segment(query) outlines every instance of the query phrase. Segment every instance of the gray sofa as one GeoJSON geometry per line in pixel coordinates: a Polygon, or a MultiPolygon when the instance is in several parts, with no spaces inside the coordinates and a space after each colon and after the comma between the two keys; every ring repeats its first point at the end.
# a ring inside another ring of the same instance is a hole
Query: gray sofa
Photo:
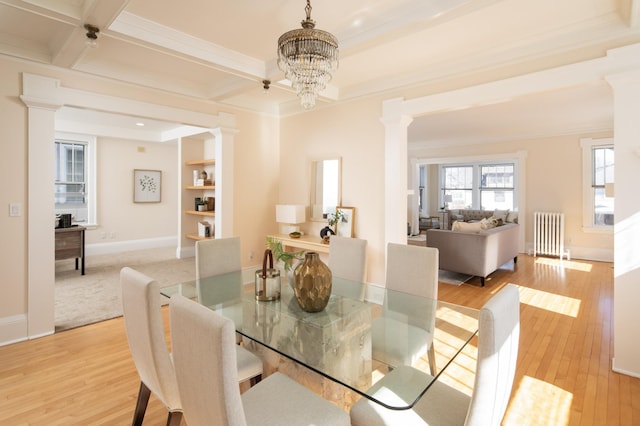
{"type": "Polygon", "coordinates": [[[481,285],[485,286],[485,278],[504,264],[512,259],[517,263],[519,230],[519,225],[514,223],[507,224],[478,232],[468,232],[434,229],[427,230],[426,246],[438,248],[439,252],[440,269],[481,277],[481,285]]]}

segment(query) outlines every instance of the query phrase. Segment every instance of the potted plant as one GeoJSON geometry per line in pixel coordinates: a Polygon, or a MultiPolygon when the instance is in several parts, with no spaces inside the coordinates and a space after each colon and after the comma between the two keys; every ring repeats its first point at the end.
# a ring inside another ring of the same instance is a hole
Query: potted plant
{"type": "Polygon", "coordinates": [[[344,215],[343,210],[336,210],[336,213],[331,213],[327,215],[328,225],[323,228],[320,232],[320,236],[323,238],[323,242],[328,243],[329,239],[331,235],[335,235],[337,232],[337,227],[339,222],[343,219],[344,215]]]}
{"type": "Polygon", "coordinates": [[[287,273],[291,270],[293,261],[296,260],[300,260],[304,258],[304,251],[290,252],[284,250],[280,241],[276,239],[271,237],[267,237],[266,240],[267,244],[267,248],[271,250],[273,256],[276,261],[282,261],[284,268],[287,273]]]}

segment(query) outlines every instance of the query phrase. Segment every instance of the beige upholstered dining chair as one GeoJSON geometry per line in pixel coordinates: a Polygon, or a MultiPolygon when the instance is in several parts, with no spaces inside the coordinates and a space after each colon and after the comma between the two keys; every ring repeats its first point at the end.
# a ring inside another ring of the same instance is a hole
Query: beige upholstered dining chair
{"type": "MultiPolygon", "coordinates": [[[[514,379],[519,345],[520,315],[519,293],[516,286],[509,284],[489,300],[480,311],[479,321],[477,367],[474,385],[471,397],[437,380],[411,410],[389,410],[364,398],[355,403],[351,409],[351,418],[353,426],[408,425],[432,425],[499,426],[506,410],[514,379]]],[[[398,398],[402,398],[402,387],[424,373],[410,367],[403,367],[393,371],[379,381],[372,389],[372,393],[379,392],[394,393],[398,398]]]]}
{"type": "Polygon", "coordinates": [[[166,344],[163,321],[161,311],[160,291],[157,282],[138,271],[125,267],[120,271],[120,280],[122,288],[122,298],[125,329],[131,353],[141,381],[138,397],[134,414],[133,425],[141,425],[144,417],[149,397],[151,393],[166,406],[169,411],[167,425],[179,425],[182,417],[182,407],[178,391],[173,364],[166,344]]]}
{"type": "MultiPolygon", "coordinates": [[[[123,313],[126,333],[132,357],[141,381],[139,392],[134,415],[133,425],[141,425],[144,417],[150,394],[153,393],[169,410],[167,425],[179,425],[182,415],[182,407],[179,396],[173,363],[165,341],[164,326],[161,311],[161,296],[158,283],[151,278],[127,266],[119,272],[122,291],[123,313]]],[[[238,378],[239,382],[251,379],[252,384],[257,383],[261,378],[263,368],[261,359],[242,347],[236,347],[236,363],[238,367],[238,378]]]]}
{"type": "Polygon", "coordinates": [[[239,271],[241,270],[241,262],[240,237],[230,237],[228,238],[200,240],[196,242],[196,279],[203,277],[218,275],[239,271]]]}
{"type": "MultiPolygon", "coordinates": [[[[393,295],[388,295],[384,302],[384,308],[383,315],[372,322],[372,358],[394,367],[412,365],[427,352],[432,376],[436,374],[435,353],[433,346],[433,336],[435,325],[435,311],[430,313],[426,312],[424,317],[402,318],[393,317],[393,295]]],[[[387,251],[386,289],[392,290],[437,300],[439,258],[437,249],[433,248],[402,244],[388,243],[387,251]]]]}
{"type": "MultiPolygon", "coordinates": [[[[241,258],[240,237],[230,237],[228,238],[200,240],[196,242],[196,279],[217,275],[227,274],[233,272],[241,271],[241,258]]],[[[242,344],[242,336],[238,333],[236,336],[236,344],[242,344]]]]}
{"type": "Polygon", "coordinates": [[[191,426],[231,425],[235,426],[254,425],[267,426],[284,425],[345,426],[351,424],[347,413],[277,371],[241,395],[237,385],[234,351],[234,328],[232,321],[203,306],[178,294],[170,299],[171,336],[178,386],[182,400],[185,420],[191,426]]]}
{"type": "Polygon", "coordinates": [[[365,296],[365,288],[364,284],[365,276],[367,240],[355,238],[350,238],[333,235],[330,240],[330,252],[328,265],[332,273],[332,276],[362,283],[360,287],[359,292],[355,293],[352,288],[342,288],[336,284],[332,289],[333,293],[352,298],[363,300],[365,296]]]}

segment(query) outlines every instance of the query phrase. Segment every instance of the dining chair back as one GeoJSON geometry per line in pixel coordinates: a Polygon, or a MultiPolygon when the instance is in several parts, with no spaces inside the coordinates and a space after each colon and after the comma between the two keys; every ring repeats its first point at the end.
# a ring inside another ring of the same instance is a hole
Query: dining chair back
{"type": "Polygon", "coordinates": [[[406,312],[407,297],[402,294],[387,293],[384,300],[382,317],[374,319],[372,326],[372,357],[394,368],[405,365],[413,365],[426,353],[428,357],[431,373],[436,374],[435,351],[433,347],[433,335],[435,327],[435,300],[437,300],[438,278],[438,249],[412,245],[389,243],[387,249],[386,288],[397,292],[424,297],[433,301],[433,305],[419,310],[411,318],[404,314],[397,314],[396,311],[406,312]],[[399,309],[394,308],[399,305],[399,309]]]}
{"type": "MultiPolygon", "coordinates": [[[[233,272],[241,271],[241,258],[240,237],[227,237],[229,238],[196,240],[196,279],[217,275],[221,275],[233,272]]],[[[239,308],[234,315],[239,321],[242,317],[242,311],[239,308]]],[[[236,337],[236,344],[242,344],[242,337],[239,333],[236,337]]],[[[235,291],[236,286],[230,286],[223,290],[235,291]]],[[[197,282],[197,290],[200,291],[200,286],[197,282]]],[[[210,291],[215,291],[211,288],[210,291]]]]}
{"type": "Polygon", "coordinates": [[[519,291],[515,285],[509,284],[489,300],[481,309],[479,318],[478,359],[473,393],[465,424],[469,426],[493,425],[498,426],[501,422],[506,410],[510,396],[515,375],[518,354],[520,327],[520,314],[519,291]]]}
{"type": "Polygon", "coordinates": [[[360,300],[364,300],[365,294],[365,286],[366,256],[367,240],[356,238],[351,238],[334,235],[330,240],[330,252],[328,265],[334,277],[356,282],[362,284],[354,291],[355,286],[349,285],[341,286],[337,279],[332,289],[332,293],[360,300]]]}
{"type": "Polygon", "coordinates": [[[241,260],[240,237],[228,237],[230,238],[200,240],[196,242],[196,279],[209,276],[220,275],[241,270],[241,260]]]}
{"type": "MultiPolygon", "coordinates": [[[[353,426],[388,426],[402,424],[451,426],[455,425],[474,426],[499,426],[504,416],[510,396],[514,380],[518,353],[520,326],[520,312],[519,293],[516,286],[508,284],[488,301],[479,312],[477,364],[475,378],[471,397],[463,392],[437,380],[415,404],[412,410],[390,410],[363,397],[353,405],[350,412],[353,426]]],[[[369,393],[375,397],[378,392],[384,392],[385,397],[392,395],[408,404],[413,402],[402,397],[407,382],[432,380],[427,374],[410,367],[402,367],[392,371],[375,384],[369,393]]]]}
{"type": "Polygon", "coordinates": [[[132,357],[141,381],[134,417],[133,425],[141,425],[151,392],[165,405],[169,412],[167,424],[173,424],[178,425],[182,416],[182,409],[174,369],[166,343],[161,309],[160,292],[158,283],[149,277],[129,267],[124,267],[120,273],[120,279],[122,291],[123,314],[126,333],[132,357]]]}
{"type": "Polygon", "coordinates": [[[189,426],[234,426],[257,425],[264,426],[287,425],[348,426],[350,422],[348,414],[282,374],[276,372],[241,395],[237,384],[236,361],[234,354],[234,326],[232,321],[198,303],[177,294],[170,299],[171,336],[178,386],[182,400],[185,419],[189,426]]]}
{"type": "Polygon", "coordinates": [[[432,299],[437,299],[439,259],[438,249],[427,247],[393,243],[388,243],[387,249],[386,288],[432,299]]]}

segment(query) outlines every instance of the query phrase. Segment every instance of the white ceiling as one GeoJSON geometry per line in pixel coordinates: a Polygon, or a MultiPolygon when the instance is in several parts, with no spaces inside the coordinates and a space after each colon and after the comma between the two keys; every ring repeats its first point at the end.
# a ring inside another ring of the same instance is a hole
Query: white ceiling
{"type": "MultiPolygon", "coordinates": [[[[282,33],[298,27],[304,15],[304,0],[255,1],[245,0],[0,0],[0,54],[14,57],[249,110],[280,114],[301,113],[298,98],[281,80],[283,76],[276,66],[276,41],[282,33]],[[98,46],[92,49],[85,42],[85,22],[100,27],[98,46]],[[265,96],[261,81],[266,78],[274,82],[265,96]]],[[[390,0],[366,1],[312,0],[312,17],[320,28],[331,32],[339,38],[341,58],[339,68],[317,107],[399,89],[421,88],[427,93],[449,90],[452,79],[472,82],[491,73],[501,76],[532,71],[601,56],[610,48],[640,41],[637,0],[390,0]]],[[[419,143],[474,142],[606,127],[611,128],[611,96],[605,84],[522,98],[501,104],[416,118],[410,129],[410,141],[419,143]]]]}

